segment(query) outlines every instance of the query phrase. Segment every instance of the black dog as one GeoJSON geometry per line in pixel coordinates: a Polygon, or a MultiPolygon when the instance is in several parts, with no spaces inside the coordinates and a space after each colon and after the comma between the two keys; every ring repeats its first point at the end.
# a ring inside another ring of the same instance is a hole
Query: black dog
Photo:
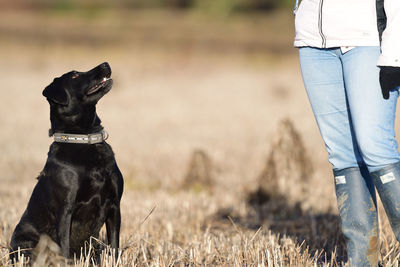
{"type": "Polygon", "coordinates": [[[104,63],[87,72],[72,71],[54,79],[52,83],[44,89],[43,94],[47,99],[50,105],[50,114],[51,124],[50,135],[54,135],[55,140],[50,147],[46,164],[39,177],[28,204],[27,208],[15,229],[10,243],[12,260],[16,258],[16,251],[20,248],[22,253],[27,257],[31,257],[31,251],[37,244],[41,235],[47,235],[60,246],[63,256],[69,258],[75,254],[79,257],[83,246],[92,236],[98,238],[101,227],[106,224],[108,243],[117,250],[119,246],[119,236],[121,219],[120,210],[120,201],[123,189],[123,178],[115,160],[111,147],[104,141],[107,136],[96,113],[96,103],[112,88],[111,70],[108,63],[104,63]]]}

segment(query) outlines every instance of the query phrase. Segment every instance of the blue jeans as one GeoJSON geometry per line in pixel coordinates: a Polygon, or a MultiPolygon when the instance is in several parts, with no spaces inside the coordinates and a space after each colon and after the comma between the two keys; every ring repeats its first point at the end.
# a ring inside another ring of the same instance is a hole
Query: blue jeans
{"type": "Polygon", "coordinates": [[[400,161],[400,156],[394,130],[395,114],[398,91],[392,91],[389,100],[384,100],[381,93],[379,81],[379,69],[376,65],[380,52],[380,47],[357,47],[343,54],[340,48],[322,49],[307,47],[299,48],[301,70],[305,86],[319,129],[326,146],[329,155],[329,159],[334,171],[366,165],[370,172],[376,171],[386,166],[400,161]]]}

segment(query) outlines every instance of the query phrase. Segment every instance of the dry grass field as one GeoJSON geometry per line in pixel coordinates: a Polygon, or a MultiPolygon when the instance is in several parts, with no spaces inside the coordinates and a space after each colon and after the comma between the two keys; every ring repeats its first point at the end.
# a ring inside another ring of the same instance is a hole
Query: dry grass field
{"type": "MultiPolygon", "coordinates": [[[[55,77],[73,69],[85,71],[104,61],[108,61],[113,69],[114,87],[98,104],[98,113],[110,137],[108,141],[112,146],[125,180],[122,209],[121,249],[118,260],[104,253],[101,263],[82,257],[69,264],[76,266],[181,266],[337,266],[345,260],[343,238],[340,233],[331,170],[303,87],[295,50],[292,46],[293,18],[290,13],[235,15],[228,17],[207,17],[201,14],[154,10],[150,11],[117,11],[86,13],[76,12],[66,13],[17,11],[0,13],[0,152],[0,266],[10,266],[7,249],[12,232],[24,210],[38,175],[44,165],[51,140],[47,135],[49,124],[49,106],[40,93],[55,77]]],[[[400,251],[383,212],[381,218],[381,259],[384,266],[399,266],[400,251]]],[[[49,257],[46,265],[65,265],[56,257],[49,257]]]]}

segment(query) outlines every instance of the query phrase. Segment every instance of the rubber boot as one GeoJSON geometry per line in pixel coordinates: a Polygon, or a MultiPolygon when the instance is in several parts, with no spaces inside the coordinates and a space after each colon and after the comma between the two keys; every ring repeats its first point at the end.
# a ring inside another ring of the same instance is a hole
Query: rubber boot
{"type": "Polygon", "coordinates": [[[372,180],[365,166],[360,168],[349,168],[338,171],[334,171],[335,179],[335,186],[341,225],[342,231],[346,240],[348,257],[351,262],[351,266],[377,266],[379,254],[378,243],[378,219],[375,189],[372,180]]]}
{"type": "Polygon", "coordinates": [[[372,178],[376,187],[382,202],[386,213],[393,231],[398,241],[400,242],[400,161],[399,163],[391,164],[377,171],[371,173],[372,178]]]}

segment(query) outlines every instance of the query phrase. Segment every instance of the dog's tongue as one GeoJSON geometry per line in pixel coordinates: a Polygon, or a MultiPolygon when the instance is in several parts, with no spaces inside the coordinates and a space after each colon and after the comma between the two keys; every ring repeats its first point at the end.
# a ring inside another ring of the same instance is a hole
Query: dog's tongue
{"type": "Polygon", "coordinates": [[[111,78],[104,77],[101,82],[97,84],[90,88],[88,92],[87,91],[87,95],[88,95],[92,94],[96,92],[101,88],[103,87],[104,83],[111,79],[111,78]]]}
{"type": "Polygon", "coordinates": [[[90,88],[88,92],[87,91],[87,95],[89,95],[96,92],[97,91],[98,91],[101,86],[101,84],[98,84],[90,88]]]}

